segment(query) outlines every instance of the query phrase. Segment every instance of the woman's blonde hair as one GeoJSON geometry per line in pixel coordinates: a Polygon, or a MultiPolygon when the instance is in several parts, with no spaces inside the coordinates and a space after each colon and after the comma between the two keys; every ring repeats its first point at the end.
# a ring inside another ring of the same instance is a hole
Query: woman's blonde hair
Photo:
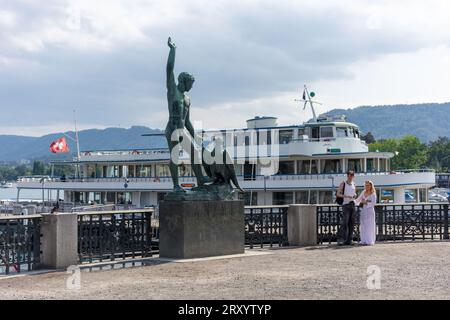
{"type": "Polygon", "coordinates": [[[376,190],[373,182],[371,181],[366,181],[365,184],[370,184],[370,192],[371,194],[375,194],[376,192],[376,190]]]}

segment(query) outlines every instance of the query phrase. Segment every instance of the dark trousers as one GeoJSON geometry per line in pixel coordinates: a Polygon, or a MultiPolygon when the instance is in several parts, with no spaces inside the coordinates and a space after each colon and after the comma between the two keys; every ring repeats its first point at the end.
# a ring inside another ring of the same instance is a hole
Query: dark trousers
{"type": "Polygon", "coordinates": [[[341,244],[343,243],[347,245],[352,243],[353,239],[355,221],[356,209],[354,202],[342,206],[342,218],[340,226],[340,236],[337,242],[341,244]]]}

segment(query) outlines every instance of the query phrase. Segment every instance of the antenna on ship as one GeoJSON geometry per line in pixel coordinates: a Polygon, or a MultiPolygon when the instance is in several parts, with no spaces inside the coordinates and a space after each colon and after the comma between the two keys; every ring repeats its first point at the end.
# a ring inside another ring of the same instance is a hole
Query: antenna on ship
{"type": "Polygon", "coordinates": [[[80,169],[81,154],[80,149],[79,139],[77,123],[76,115],[76,111],[74,108],[73,113],[74,117],[74,121],[75,137],[73,137],[65,133],[62,134],[72,141],[76,143],[77,151],[77,159],[76,172],[76,176],[78,177],[80,169]]]}
{"type": "Polygon", "coordinates": [[[303,110],[305,110],[309,102],[313,115],[314,122],[315,121],[317,121],[317,116],[315,111],[314,104],[322,105],[323,104],[312,100],[316,95],[315,92],[310,92],[307,87],[305,84],[303,93],[303,97],[301,100],[297,99],[294,101],[300,102],[304,102],[304,105],[303,110]]]}

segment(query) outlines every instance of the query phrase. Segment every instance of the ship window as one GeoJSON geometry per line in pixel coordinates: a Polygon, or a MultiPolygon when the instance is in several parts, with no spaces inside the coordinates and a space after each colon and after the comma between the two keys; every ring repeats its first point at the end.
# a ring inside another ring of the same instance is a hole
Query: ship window
{"type": "Polygon", "coordinates": [[[116,198],[116,194],[113,192],[107,192],[106,195],[106,199],[107,203],[110,203],[115,204],[116,198]]]}
{"type": "Polygon", "coordinates": [[[311,138],[314,139],[319,139],[319,127],[312,127],[311,130],[311,138]]]}
{"type": "Polygon", "coordinates": [[[295,162],[293,161],[281,161],[279,164],[279,169],[278,174],[283,175],[291,175],[295,174],[295,162]]]}
{"type": "Polygon", "coordinates": [[[321,162],[322,168],[321,167],[322,171],[321,172],[326,174],[337,173],[342,173],[341,162],[340,160],[336,159],[328,160],[328,159],[321,162]]]}
{"type": "Polygon", "coordinates": [[[350,127],[349,129],[348,127],[348,136],[350,137],[354,137],[354,129],[350,127]]]}
{"type": "Polygon", "coordinates": [[[313,160],[312,162],[311,169],[311,174],[318,174],[318,171],[317,160],[313,160]]]}
{"type": "Polygon", "coordinates": [[[136,174],[137,172],[137,177],[151,177],[152,173],[151,172],[151,165],[141,165],[137,167],[136,174]]]}
{"type": "Polygon", "coordinates": [[[169,166],[164,164],[165,165],[156,165],[156,177],[169,177],[170,175],[170,173],[169,166]]]}
{"type": "Polygon", "coordinates": [[[102,202],[102,193],[100,192],[95,192],[94,195],[93,201],[97,204],[101,204],[102,202]]]}
{"type": "Polygon", "coordinates": [[[131,193],[129,192],[124,192],[122,193],[117,193],[117,204],[125,205],[126,204],[132,204],[131,195],[131,193]]]}
{"type": "Polygon", "coordinates": [[[319,191],[319,204],[331,204],[333,202],[332,199],[332,191],[319,191]]]}
{"type": "Polygon", "coordinates": [[[308,204],[308,198],[309,192],[307,191],[299,191],[297,192],[296,193],[296,204],[308,204]]]}
{"type": "Polygon", "coordinates": [[[349,159],[348,162],[348,170],[353,170],[355,172],[361,172],[361,159],[349,159]]]}
{"type": "Polygon", "coordinates": [[[128,166],[127,167],[128,174],[127,176],[131,178],[134,178],[136,176],[135,167],[134,165],[130,165],[128,166]]]}
{"type": "Polygon", "coordinates": [[[274,192],[273,195],[273,205],[288,205],[293,204],[293,199],[294,193],[292,192],[274,192]]]}
{"type": "Polygon", "coordinates": [[[234,167],[235,168],[236,176],[242,176],[243,174],[243,166],[240,164],[235,164],[234,167]]]}
{"type": "Polygon", "coordinates": [[[310,190],[310,199],[309,203],[312,204],[318,204],[318,191],[316,190],[310,190]]]}
{"type": "Polygon", "coordinates": [[[300,160],[298,164],[298,173],[301,174],[317,174],[317,160],[300,160]]]}
{"type": "Polygon", "coordinates": [[[320,130],[320,134],[321,138],[334,138],[333,127],[321,127],[320,130]]]}
{"type": "Polygon", "coordinates": [[[96,166],[92,165],[87,165],[87,177],[90,178],[95,178],[96,176],[96,166]]]}
{"type": "Polygon", "coordinates": [[[381,157],[380,162],[380,171],[382,172],[386,172],[387,170],[387,159],[382,159],[381,157]]]}
{"type": "Polygon", "coordinates": [[[372,172],[376,171],[375,163],[375,159],[367,159],[367,172],[372,172]]]}
{"type": "Polygon", "coordinates": [[[393,203],[394,201],[394,190],[387,190],[383,189],[381,193],[381,197],[380,202],[383,203],[393,203]]]}
{"type": "Polygon", "coordinates": [[[310,161],[308,160],[300,160],[298,163],[298,173],[301,174],[309,174],[309,169],[310,161]]]}
{"type": "Polygon", "coordinates": [[[343,127],[337,127],[336,129],[337,133],[337,137],[348,137],[348,132],[347,128],[343,127]]]}
{"type": "Polygon", "coordinates": [[[290,143],[293,139],[293,130],[280,130],[279,135],[279,144],[286,144],[290,143]]]}
{"type": "Polygon", "coordinates": [[[271,143],[271,132],[268,130],[259,130],[257,134],[258,141],[258,145],[270,145],[271,143]]]}
{"type": "Polygon", "coordinates": [[[252,181],[256,179],[256,164],[246,163],[244,165],[244,180],[248,181],[252,181]]]}
{"type": "Polygon", "coordinates": [[[245,146],[249,146],[250,144],[250,137],[249,136],[245,136],[245,146]]]}

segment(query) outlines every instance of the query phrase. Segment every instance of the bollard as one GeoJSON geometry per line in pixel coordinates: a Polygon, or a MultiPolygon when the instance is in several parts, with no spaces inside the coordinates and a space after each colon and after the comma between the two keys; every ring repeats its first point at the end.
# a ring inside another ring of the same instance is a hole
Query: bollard
{"type": "Polygon", "coordinates": [[[290,205],[288,212],[288,241],[290,246],[313,246],[317,245],[317,207],[314,205],[290,205]]]}
{"type": "Polygon", "coordinates": [[[41,263],[42,267],[52,269],[65,269],[70,266],[78,264],[78,215],[73,213],[61,213],[57,214],[42,214],[41,232],[42,236],[41,241],[41,263]]]}

